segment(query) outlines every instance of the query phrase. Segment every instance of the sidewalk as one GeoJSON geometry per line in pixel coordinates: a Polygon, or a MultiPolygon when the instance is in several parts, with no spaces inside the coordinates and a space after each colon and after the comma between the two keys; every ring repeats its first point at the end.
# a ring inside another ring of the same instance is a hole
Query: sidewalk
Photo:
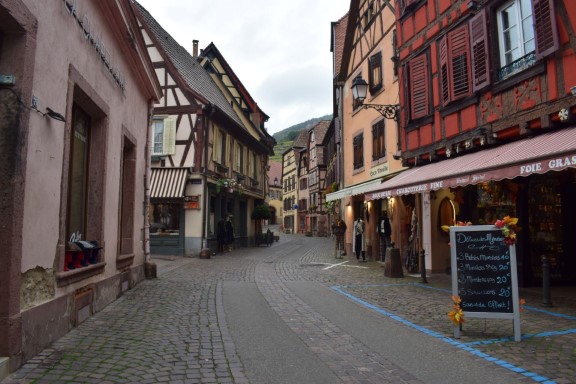
{"type": "MultiPolygon", "coordinates": [[[[541,287],[519,288],[519,296],[526,301],[521,314],[521,324],[522,342],[514,342],[513,320],[465,318],[460,339],[454,339],[453,326],[447,316],[452,307],[451,276],[446,274],[438,274],[427,276],[427,284],[422,284],[420,275],[407,275],[403,278],[394,279],[383,277],[382,262],[370,262],[365,264],[370,268],[370,277],[364,276],[365,282],[346,283],[331,286],[336,290],[351,297],[362,305],[373,306],[379,313],[392,318],[398,316],[401,322],[430,336],[437,337],[479,356],[488,355],[487,360],[492,361],[496,364],[533,377],[534,382],[566,384],[576,382],[576,287],[551,287],[553,307],[542,307],[543,296],[541,287]]],[[[349,255],[343,260],[348,260],[350,264],[357,264],[349,255]]]]}

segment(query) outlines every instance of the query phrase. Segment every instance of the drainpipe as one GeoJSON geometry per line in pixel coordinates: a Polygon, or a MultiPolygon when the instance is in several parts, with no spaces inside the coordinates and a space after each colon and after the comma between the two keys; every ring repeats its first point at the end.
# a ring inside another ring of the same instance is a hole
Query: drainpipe
{"type": "Polygon", "coordinates": [[[150,246],[150,222],[149,218],[150,208],[150,192],[151,164],[152,130],[153,116],[154,111],[153,101],[149,101],[148,110],[148,125],[146,133],[145,158],[144,189],[145,191],[143,213],[144,211],[144,220],[143,237],[144,241],[143,248],[145,260],[145,277],[152,278],[156,277],[156,270],[155,265],[151,263],[150,246]]]}
{"type": "Polygon", "coordinates": [[[201,252],[205,251],[207,247],[207,236],[208,230],[207,228],[208,222],[207,218],[209,214],[208,178],[207,174],[208,162],[208,140],[209,142],[208,130],[209,116],[212,116],[214,112],[212,105],[208,105],[203,108],[202,120],[202,124],[204,145],[204,154],[203,177],[204,210],[202,228],[201,252]]]}

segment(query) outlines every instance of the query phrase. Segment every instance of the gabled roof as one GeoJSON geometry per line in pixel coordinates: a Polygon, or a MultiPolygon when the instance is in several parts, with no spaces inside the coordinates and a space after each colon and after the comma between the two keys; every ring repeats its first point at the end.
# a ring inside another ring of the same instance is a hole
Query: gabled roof
{"type": "Polygon", "coordinates": [[[323,142],[327,132],[330,125],[330,120],[321,120],[321,121],[311,128],[310,131],[314,130],[315,134],[315,140],[318,144],[323,142]]]}
{"type": "Polygon", "coordinates": [[[270,117],[261,110],[255,101],[235,73],[222,54],[212,41],[207,47],[202,50],[200,57],[205,57],[209,58],[210,55],[213,54],[217,57],[221,64],[224,68],[228,76],[239,92],[250,109],[250,112],[255,113],[257,112],[264,116],[266,121],[270,117]]]}
{"type": "Polygon", "coordinates": [[[298,135],[294,141],[292,146],[293,148],[298,147],[306,147],[308,142],[308,130],[301,130],[298,135]]]}
{"type": "Polygon", "coordinates": [[[338,80],[342,81],[346,81],[347,77],[349,76],[348,72],[348,68],[350,61],[350,57],[353,45],[353,42],[355,35],[356,22],[359,16],[359,0],[351,0],[350,4],[350,8],[348,13],[348,17],[344,42],[340,67],[337,67],[335,75],[338,80]]]}
{"type": "Polygon", "coordinates": [[[334,62],[334,77],[336,77],[341,69],[342,59],[344,48],[344,44],[346,36],[348,21],[348,12],[338,21],[332,23],[332,27],[331,36],[332,37],[331,52],[333,52],[334,62]]]}
{"type": "Polygon", "coordinates": [[[268,172],[268,176],[269,186],[274,186],[274,179],[277,178],[279,183],[281,184],[282,174],[283,170],[282,167],[282,163],[277,161],[271,161],[267,164],[270,166],[270,170],[268,172]]]}
{"type": "Polygon", "coordinates": [[[160,45],[163,53],[168,57],[164,58],[170,61],[186,83],[187,87],[202,99],[213,105],[230,119],[243,128],[242,121],[212,79],[209,74],[190,54],[185,48],[178,44],[166,30],[151,16],[149,12],[136,1],[134,3],[139,13],[142,17],[140,19],[153,40],[160,45]]]}

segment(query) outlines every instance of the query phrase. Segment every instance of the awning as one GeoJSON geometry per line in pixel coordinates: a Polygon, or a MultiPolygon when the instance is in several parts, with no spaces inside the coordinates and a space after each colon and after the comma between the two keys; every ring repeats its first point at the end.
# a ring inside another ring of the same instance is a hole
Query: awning
{"type": "Polygon", "coordinates": [[[151,177],[151,198],[182,198],[184,194],[184,190],[188,174],[187,168],[152,168],[151,177]]]}
{"type": "Polygon", "coordinates": [[[553,132],[547,133],[462,156],[410,169],[389,180],[366,191],[364,200],[371,200],[400,195],[420,193],[428,191],[473,184],[489,181],[496,181],[535,174],[541,174],[551,171],[558,171],[570,168],[576,168],[576,127],[572,127],[553,132]]]}
{"type": "Polygon", "coordinates": [[[362,194],[369,190],[382,184],[382,178],[378,178],[373,180],[372,180],[346,188],[340,190],[326,195],[326,201],[331,201],[340,199],[344,197],[357,195],[362,194]]]}

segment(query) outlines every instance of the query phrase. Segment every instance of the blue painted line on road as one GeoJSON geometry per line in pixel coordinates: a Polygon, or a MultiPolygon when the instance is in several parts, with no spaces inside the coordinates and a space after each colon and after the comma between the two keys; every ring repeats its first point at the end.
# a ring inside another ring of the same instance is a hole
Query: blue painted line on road
{"type": "Polygon", "coordinates": [[[572,316],[559,313],[552,312],[547,310],[544,310],[539,308],[528,306],[524,306],[524,309],[543,313],[552,316],[565,318],[571,320],[576,320],[576,316],[572,316]]]}
{"type": "MultiPolygon", "coordinates": [[[[388,317],[428,335],[461,349],[469,352],[474,355],[507,369],[523,375],[537,382],[545,384],[557,384],[557,383],[547,378],[526,370],[524,368],[518,367],[506,361],[500,359],[494,358],[483,352],[471,347],[465,343],[460,342],[407,320],[402,317],[378,307],[359,298],[347,292],[340,286],[332,286],[331,289],[368,308],[378,313],[388,317]]],[[[394,284],[398,285],[402,284],[394,284]]]]}

